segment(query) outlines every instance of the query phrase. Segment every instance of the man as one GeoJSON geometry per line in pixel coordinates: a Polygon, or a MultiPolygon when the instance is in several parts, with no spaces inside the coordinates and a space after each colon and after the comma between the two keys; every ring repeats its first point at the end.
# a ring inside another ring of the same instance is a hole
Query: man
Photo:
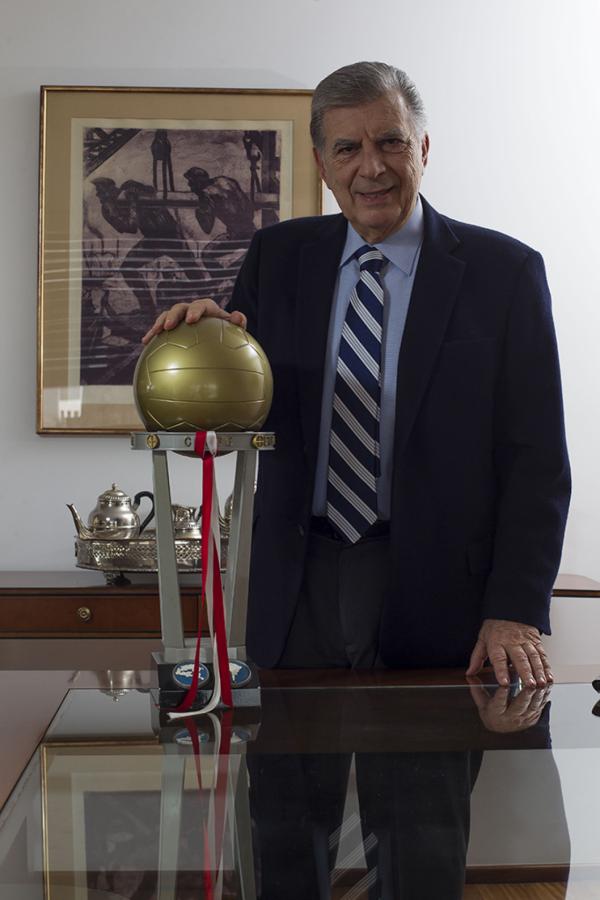
{"type": "Polygon", "coordinates": [[[266,428],[277,432],[277,451],[261,460],[256,499],[248,626],[248,651],[262,666],[467,666],[473,676],[489,657],[501,685],[508,685],[510,661],[527,687],[544,686],[553,679],[539,633],[549,631],[549,599],[560,556],[570,488],[556,347],[543,264],[539,254],[510,237],[442,217],[418,193],[429,150],[423,105],[414,85],[403,72],[381,63],[360,63],[340,69],[321,82],[314,93],[311,128],[317,167],[341,207],[342,215],[287,221],[256,233],[238,278],[229,315],[205,298],[162,314],[144,340],[185,318],[191,323],[204,314],[226,316],[255,335],[267,352],[274,372],[275,396],[266,428]],[[376,393],[353,370],[357,358],[370,370],[376,393]],[[383,320],[377,324],[367,306],[382,300],[383,320]],[[354,395],[345,400],[343,378],[354,379],[354,395]],[[376,425],[363,424],[358,397],[376,425]],[[344,530],[357,509],[366,521],[344,530]]]}

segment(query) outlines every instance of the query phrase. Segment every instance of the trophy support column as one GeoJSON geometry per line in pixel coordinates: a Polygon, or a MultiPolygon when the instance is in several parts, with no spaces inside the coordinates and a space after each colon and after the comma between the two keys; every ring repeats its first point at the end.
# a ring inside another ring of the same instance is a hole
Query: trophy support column
{"type": "Polygon", "coordinates": [[[165,654],[175,652],[185,647],[177,566],[174,533],[171,509],[171,498],[166,450],[154,450],[152,454],[156,528],[158,573],[162,640],[165,654]]]}
{"type": "MultiPolygon", "coordinates": [[[[225,620],[234,707],[260,707],[260,688],[255,666],[247,659],[245,640],[257,451],[275,449],[275,435],[268,432],[217,432],[218,452],[237,451],[230,531],[224,587],[225,620]]],[[[131,434],[131,449],[152,451],[160,605],[163,649],[152,654],[158,678],[160,706],[167,711],[179,705],[191,681],[189,673],[193,663],[195,642],[184,637],[172,516],[167,454],[168,450],[193,456],[195,433],[143,432],[131,434]]],[[[197,697],[190,711],[198,710],[208,703],[213,689],[212,648],[206,644],[200,648],[201,669],[197,697]]]]}
{"type": "Polygon", "coordinates": [[[257,450],[249,450],[237,455],[228,550],[228,560],[224,594],[226,624],[228,643],[232,651],[229,655],[239,659],[246,660],[245,643],[250,557],[253,519],[254,489],[256,474],[257,450]]]}

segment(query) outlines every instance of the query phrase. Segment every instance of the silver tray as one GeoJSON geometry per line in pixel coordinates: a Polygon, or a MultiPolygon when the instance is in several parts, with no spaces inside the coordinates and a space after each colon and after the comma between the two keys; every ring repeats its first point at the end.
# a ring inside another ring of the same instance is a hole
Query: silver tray
{"type": "MultiPolygon", "coordinates": [[[[75,543],[76,566],[80,568],[104,572],[108,582],[113,582],[125,573],[156,573],[158,569],[156,536],[153,530],[147,529],[141,537],[135,538],[107,540],[76,538],[75,543]]],[[[189,573],[201,571],[201,539],[176,538],[175,545],[178,572],[189,573]]],[[[227,562],[228,537],[221,537],[221,569],[225,570],[227,562]]]]}

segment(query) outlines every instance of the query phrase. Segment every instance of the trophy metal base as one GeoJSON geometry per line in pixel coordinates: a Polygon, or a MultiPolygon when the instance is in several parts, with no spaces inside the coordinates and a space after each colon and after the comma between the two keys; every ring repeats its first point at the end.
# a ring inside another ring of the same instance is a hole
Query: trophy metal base
{"type": "MultiPolygon", "coordinates": [[[[192,652],[182,649],[179,660],[166,660],[164,652],[156,651],[152,652],[154,678],[153,685],[159,710],[172,711],[183,701],[191,683],[194,661],[192,652]]],[[[235,648],[230,648],[229,659],[232,684],[232,696],[234,708],[253,708],[260,707],[260,685],[256,668],[253,663],[234,654],[235,648]]],[[[213,662],[201,662],[197,693],[189,712],[201,710],[210,700],[214,686],[213,662]]],[[[218,710],[226,708],[219,704],[218,710]]]]}

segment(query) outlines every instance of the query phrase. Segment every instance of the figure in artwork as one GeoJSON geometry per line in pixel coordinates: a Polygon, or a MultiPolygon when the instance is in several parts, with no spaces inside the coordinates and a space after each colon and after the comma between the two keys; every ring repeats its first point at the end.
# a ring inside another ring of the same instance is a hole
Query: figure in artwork
{"type": "Polygon", "coordinates": [[[139,336],[163,309],[201,295],[211,296],[224,308],[229,302],[235,280],[256,229],[279,221],[281,137],[278,131],[252,131],[241,129],[208,130],[204,128],[110,128],[85,126],[82,139],[83,183],[81,230],[81,298],[80,377],[83,385],[130,385],[139,346],[139,336]]]}

